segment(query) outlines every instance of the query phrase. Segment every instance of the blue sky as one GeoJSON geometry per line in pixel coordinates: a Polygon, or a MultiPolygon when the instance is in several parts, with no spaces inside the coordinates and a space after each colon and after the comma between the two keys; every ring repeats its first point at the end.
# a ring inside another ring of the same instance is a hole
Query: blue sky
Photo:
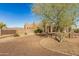
{"type": "MultiPolygon", "coordinates": [[[[39,16],[38,16],[32,12],[32,5],[34,4],[28,3],[0,3],[0,22],[4,22],[8,27],[23,27],[25,23],[33,23],[33,21],[36,22],[38,22],[39,18],[40,20],[39,16]]],[[[77,22],[77,26],[79,27],[79,22],[77,22]]]]}
{"type": "Polygon", "coordinates": [[[33,13],[31,7],[32,9],[32,4],[31,3],[27,4],[29,3],[3,3],[1,4],[0,2],[0,22],[2,22],[6,23],[8,27],[23,27],[25,23],[33,23],[34,20],[36,23],[39,18],[38,16],[37,16],[33,13]]]}

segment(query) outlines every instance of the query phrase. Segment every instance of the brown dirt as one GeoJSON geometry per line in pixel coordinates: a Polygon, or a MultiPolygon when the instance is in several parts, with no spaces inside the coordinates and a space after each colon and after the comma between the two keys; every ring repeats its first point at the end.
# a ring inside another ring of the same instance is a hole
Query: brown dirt
{"type": "Polygon", "coordinates": [[[8,55],[6,56],[56,56],[65,55],[57,52],[51,51],[50,51],[42,47],[41,48],[40,41],[40,40],[44,39],[44,37],[34,36],[35,35],[30,35],[30,36],[19,38],[14,39],[13,41],[13,38],[11,42],[11,40],[6,42],[0,42],[0,55],[4,56],[8,55]]]}
{"type": "Polygon", "coordinates": [[[47,39],[43,39],[42,42],[43,44],[42,45],[46,48],[50,50],[51,48],[52,52],[54,50],[56,50],[62,53],[66,53],[72,55],[79,55],[79,39],[78,38],[74,38],[68,39],[66,37],[66,41],[65,39],[64,41],[60,43],[55,40],[50,38],[45,38],[47,39]]]}

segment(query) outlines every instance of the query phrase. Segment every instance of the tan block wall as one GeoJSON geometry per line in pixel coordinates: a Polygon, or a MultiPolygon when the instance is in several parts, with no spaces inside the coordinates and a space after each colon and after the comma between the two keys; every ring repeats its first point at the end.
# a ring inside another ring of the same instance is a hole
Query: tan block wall
{"type": "Polygon", "coordinates": [[[25,33],[24,29],[19,29],[15,31],[17,32],[16,33],[20,35],[25,35],[25,33]]]}
{"type": "Polygon", "coordinates": [[[4,35],[13,34],[25,35],[25,33],[24,29],[18,29],[14,30],[0,30],[0,35],[4,35]]]}
{"type": "Polygon", "coordinates": [[[16,30],[2,30],[0,31],[1,35],[3,35],[14,34],[16,34],[16,30]]]}

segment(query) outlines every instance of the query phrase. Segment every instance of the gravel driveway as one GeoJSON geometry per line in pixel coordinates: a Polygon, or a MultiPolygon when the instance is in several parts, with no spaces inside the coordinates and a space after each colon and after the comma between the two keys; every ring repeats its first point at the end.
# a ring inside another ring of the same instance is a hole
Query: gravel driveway
{"type": "Polygon", "coordinates": [[[42,47],[41,48],[40,41],[41,40],[45,37],[41,37],[33,35],[29,35],[29,36],[18,38],[14,39],[13,41],[13,38],[11,42],[11,40],[7,42],[3,42],[1,43],[0,41],[0,55],[5,56],[5,55],[8,56],[57,56],[64,55],[53,51],[50,51],[42,47]]]}

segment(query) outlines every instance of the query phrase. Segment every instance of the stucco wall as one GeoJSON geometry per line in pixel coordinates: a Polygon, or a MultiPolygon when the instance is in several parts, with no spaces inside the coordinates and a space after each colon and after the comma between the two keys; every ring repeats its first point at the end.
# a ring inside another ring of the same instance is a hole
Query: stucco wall
{"type": "Polygon", "coordinates": [[[16,30],[0,30],[0,35],[5,35],[12,34],[16,34],[16,30]]]}
{"type": "Polygon", "coordinates": [[[15,31],[17,32],[16,33],[20,35],[25,35],[25,33],[24,29],[19,29],[15,31]]]}

